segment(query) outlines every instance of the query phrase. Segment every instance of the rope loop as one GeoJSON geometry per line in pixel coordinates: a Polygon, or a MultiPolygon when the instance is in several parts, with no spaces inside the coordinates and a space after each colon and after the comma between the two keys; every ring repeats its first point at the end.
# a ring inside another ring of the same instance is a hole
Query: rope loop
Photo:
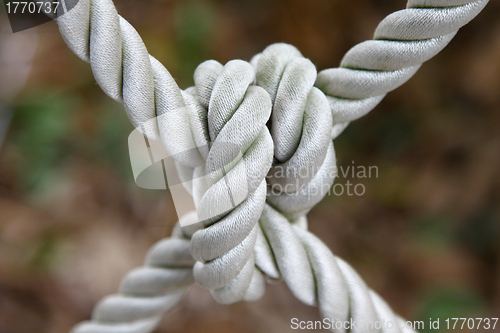
{"type": "Polygon", "coordinates": [[[271,132],[274,144],[274,153],[275,161],[267,177],[268,185],[268,201],[282,212],[288,214],[296,214],[305,213],[321,200],[329,190],[336,176],[336,166],[335,155],[331,138],[333,122],[329,105],[325,95],[314,86],[317,76],[316,68],[311,61],[303,57],[295,47],[285,44],[274,44],[265,49],[262,53],[255,56],[251,62],[256,70],[256,83],[268,92],[273,102],[273,110],[271,118],[271,132]]]}
{"type": "Polygon", "coordinates": [[[194,90],[201,104],[205,108],[210,148],[204,165],[193,170],[193,194],[198,216],[207,227],[194,233],[191,239],[191,254],[197,261],[193,271],[195,279],[201,286],[211,290],[215,298],[221,303],[232,303],[245,299],[256,299],[261,297],[265,290],[265,283],[263,275],[255,266],[254,249],[257,237],[257,224],[266,200],[266,186],[265,177],[272,163],[273,149],[272,139],[266,124],[271,114],[271,99],[264,89],[253,85],[255,75],[250,63],[239,60],[229,61],[225,66],[213,61],[202,63],[195,72],[195,85],[194,90]],[[198,181],[207,178],[208,182],[198,181]],[[203,172],[207,177],[200,177],[203,172]]]}

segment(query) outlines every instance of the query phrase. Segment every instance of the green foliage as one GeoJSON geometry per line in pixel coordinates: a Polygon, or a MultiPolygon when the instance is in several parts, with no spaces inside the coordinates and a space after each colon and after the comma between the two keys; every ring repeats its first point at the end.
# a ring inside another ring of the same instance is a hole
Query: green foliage
{"type": "Polygon", "coordinates": [[[32,255],[29,262],[30,263],[30,267],[36,271],[42,272],[51,267],[55,262],[58,256],[58,239],[52,233],[48,233],[40,238],[36,244],[33,244],[34,247],[32,255]]]}
{"type": "Polygon", "coordinates": [[[427,252],[434,253],[439,253],[444,250],[450,249],[456,241],[456,223],[450,222],[450,219],[440,215],[424,215],[419,217],[413,225],[415,225],[414,234],[422,248],[427,252]]]}
{"type": "Polygon", "coordinates": [[[500,231],[499,214],[495,211],[493,207],[487,207],[482,209],[466,222],[460,229],[458,234],[461,241],[469,247],[470,247],[473,252],[481,256],[485,257],[498,252],[498,241],[500,238],[500,231]]]}
{"type": "Polygon", "coordinates": [[[64,168],[64,164],[74,158],[81,158],[93,163],[99,164],[115,171],[126,180],[133,181],[128,152],[127,137],[133,129],[123,110],[123,106],[106,98],[99,99],[96,105],[91,105],[99,111],[91,116],[94,122],[89,133],[83,133],[78,130],[78,112],[82,112],[82,101],[80,96],[69,93],[59,94],[40,91],[26,97],[24,102],[16,107],[10,132],[10,140],[15,146],[18,156],[15,167],[23,190],[30,192],[42,189],[51,186],[50,181],[64,168]]]}
{"type": "Polygon", "coordinates": [[[214,29],[216,18],[216,13],[210,2],[195,0],[182,2],[178,9],[175,16],[176,34],[176,38],[178,46],[178,54],[183,64],[182,71],[183,76],[191,78],[196,67],[202,62],[207,59],[208,50],[211,40],[212,33],[214,29]]]}
{"type": "Polygon", "coordinates": [[[449,318],[468,318],[485,317],[485,313],[486,305],[483,299],[476,293],[471,290],[460,288],[441,288],[430,291],[424,302],[423,308],[419,317],[425,323],[425,327],[420,333],[431,332],[435,333],[444,332],[451,332],[446,329],[446,324],[445,320],[449,318]],[[440,329],[431,329],[429,326],[429,317],[433,320],[440,319],[440,329]]]}
{"type": "Polygon", "coordinates": [[[409,111],[403,109],[399,109],[383,116],[371,114],[349,125],[343,133],[336,140],[337,146],[344,147],[361,156],[365,155],[373,155],[385,157],[393,159],[398,157],[409,149],[415,138],[415,133],[414,122],[408,117],[409,111]],[[370,123],[371,126],[363,126],[364,122],[370,123]]]}
{"type": "Polygon", "coordinates": [[[12,141],[17,147],[21,156],[19,162],[16,166],[23,187],[28,190],[36,188],[47,174],[57,171],[61,162],[70,151],[71,144],[68,138],[72,127],[72,119],[68,110],[72,110],[78,101],[74,96],[67,94],[60,95],[53,92],[41,91],[28,97],[24,103],[20,103],[15,109],[12,132],[12,141]]]}
{"type": "Polygon", "coordinates": [[[97,127],[97,134],[92,138],[89,147],[92,151],[93,157],[107,166],[116,169],[125,180],[133,181],[133,177],[130,162],[128,147],[128,136],[134,128],[126,116],[122,105],[105,98],[104,102],[100,105],[100,109],[97,127]]]}

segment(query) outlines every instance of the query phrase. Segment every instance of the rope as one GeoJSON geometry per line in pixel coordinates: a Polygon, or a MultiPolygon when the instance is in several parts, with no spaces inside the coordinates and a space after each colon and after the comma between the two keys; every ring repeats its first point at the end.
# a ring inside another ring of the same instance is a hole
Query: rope
{"type": "MultiPolygon", "coordinates": [[[[325,244],[306,229],[305,216],[302,221],[291,223],[278,212],[269,206],[265,206],[261,220],[261,226],[270,245],[283,279],[294,295],[306,304],[318,307],[323,318],[328,318],[335,322],[345,323],[351,321],[360,325],[355,328],[351,327],[350,332],[381,332],[376,327],[378,323],[391,323],[392,326],[382,325],[384,332],[415,332],[405,325],[405,321],[394,313],[387,304],[373,290],[369,289],[354,269],[338,257],[334,256],[325,244]]],[[[346,329],[332,329],[333,332],[346,332],[346,329]]]]}
{"type": "MultiPolygon", "coordinates": [[[[73,332],[98,333],[106,332],[119,333],[127,333],[152,332],[158,324],[163,313],[175,306],[186,292],[188,288],[194,281],[192,271],[194,261],[190,253],[190,242],[183,235],[177,227],[171,237],[162,240],[153,245],[146,256],[145,265],[128,273],[122,281],[119,290],[119,294],[107,296],[98,303],[94,309],[92,316],[92,321],[82,322],[73,328],[73,332]]],[[[189,219],[193,217],[189,215],[183,218],[189,219]]]]}
{"type": "MultiPolygon", "coordinates": [[[[373,40],[358,44],[346,54],[339,68],[325,70],[317,74],[314,65],[290,45],[280,44],[271,45],[249,63],[239,60],[222,65],[215,61],[207,61],[196,68],[194,87],[181,91],[165,67],[149,54],[136,30],[117,13],[111,0],[80,0],[71,11],[58,18],[59,29],[65,41],[75,54],[90,64],[96,80],[106,94],[123,103],[130,121],[150,138],[161,140],[170,154],[175,158],[178,171],[193,197],[197,211],[182,218],[203,220],[203,226],[177,228],[172,237],[155,245],[147,257],[145,266],[129,274],[123,281],[118,294],[104,299],[95,309],[91,320],[75,327],[73,332],[152,332],[162,314],[177,303],[193,279],[211,292],[220,303],[257,300],[265,293],[265,280],[284,280],[294,295],[305,304],[318,306],[323,317],[341,321],[351,320],[372,323],[384,320],[394,324],[387,332],[412,332],[378,295],[369,289],[350,266],[332,254],[320,240],[307,231],[306,213],[328,192],[336,175],[335,154],[332,141],[349,123],[373,109],[387,93],[407,81],[423,63],[443,49],[459,29],[479,13],[489,1],[431,0],[410,0],[407,9],[391,14],[379,24],[373,40]],[[192,259],[187,257],[187,243],[192,259]]],[[[380,330],[362,326],[351,332],[375,332],[380,330]]]]}
{"type": "Polygon", "coordinates": [[[319,73],[316,85],[327,95],[333,114],[333,118],[338,130],[332,136],[338,135],[349,122],[363,116],[373,109],[385,96],[389,92],[397,88],[413,76],[424,62],[435,56],[450,42],[460,28],[472,20],[487,4],[489,0],[408,0],[407,9],[398,11],[386,17],[378,26],[374,35],[374,40],[362,42],[348,51],[342,60],[339,68],[326,69],[319,73]]]}
{"type": "Polygon", "coordinates": [[[273,107],[271,119],[271,129],[274,145],[274,155],[276,160],[268,174],[267,178],[269,185],[268,202],[282,212],[291,215],[304,214],[325,197],[331,187],[336,176],[336,165],[335,154],[331,138],[332,124],[331,112],[326,97],[319,89],[313,86],[318,74],[315,67],[310,60],[304,58],[295,47],[284,44],[275,44],[270,46],[262,53],[254,57],[251,62],[256,70],[256,83],[267,91],[273,103],[273,107]]]}
{"type": "Polygon", "coordinates": [[[214,297],[221,303],[233,303],[244,299],[249,300],[261,298],[263,292],[264,278],[260,271],[255,268],[254,251],[257,234],[257,224],[266,200],[266,184],[265,177],[271,165],[273,153],[272,139],[266,124],[271,113],[271,102],[267,93],[260,87],[251,85],[255,78],[253,69],[249,63],[239,60],[232,60],[224,66],[214,61],[205,62],[199,66],[195,73],[195,88],[191,92],[200,91],[200,101],[207,111],[206,116],[211,145],[205,164],[194,169],[192,174],[193,184],[192,192],[199,218],[209,227],[197,231],[191,239],[191,254],[197,261],[194,267],[194,277],[201,286],[211,290],[214,297]],[[199,174],[205,172],[210,174],[209,188],[205,189],[202,185],[198,186],[199,174]],[[233,161],[230,169],[224,167],[227,163],[232,161],[233,146],[243,155],[237,162],[233,161]],[[232,208],[228,211],[225,202],[231,202],[232,208]],[[231,194],[226,200],[220,199],[231,194]],[[222,218],[212,218],[224,214],[222,218]],[[219,172],[223,167],[225,174],[219,172]],[[230,192],[226,190],[229,183],[230,192]]]}

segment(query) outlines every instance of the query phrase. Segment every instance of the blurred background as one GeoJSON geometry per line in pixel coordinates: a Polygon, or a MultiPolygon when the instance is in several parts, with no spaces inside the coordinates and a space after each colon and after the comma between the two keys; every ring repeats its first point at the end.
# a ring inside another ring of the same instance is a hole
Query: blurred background
{"type": "MultiPolygon", "coordinates": [[[[463,28],[447,48],[424,66],[408,83],[388,95],[374,111],[350,125],[335,142],[339,166],[377,166],[378,177],[362,178],[345,175],[335,181],[340,184],[363,184],[365,195],[330,195],[309,213],[310,229],[338,255],[350,263],[373,289],[380,293],[397,312],[411,321],[453,317],[500,317],[500,57],[500,2],[493,0],[477,18],[463,28]]],[[[168,191],[141,190],[134,183],[128,155],[127,138],[132,128],[121,106],[106,96],[95,83],[89,65],[79,60],[64,44],[54,22],[12,35],[3,6],[0,10],[0,133],[0,333],[67,332],[75,323],[89,318],[93,305],[102,297],[117,290],[120,279],[129,270],[141,264],[148,247],[169,234],[177,218],[168,191]]],[[[167,67],[183,89],[193,84],[192,73],[200,62],[212,58],[224,63],[235,58],[247,60],[273,42],[292,43],[320,69],[338,66],[344,53],[352,46],[371,37],[378,22],[388,14],[406,6],[403,0],[162,0],[148,1],[114,0],[119,12],[138,30],[150,52],[167,67]]],[[[270,286],[264,298],[256,303],[240,303],[229,306],[218,305],[208,292],[194,286],[182,303],[166,316],[157,332],[291,332],[290,319],[318,320],[318,311],[297,302],[283,284],[270,286]]]]}

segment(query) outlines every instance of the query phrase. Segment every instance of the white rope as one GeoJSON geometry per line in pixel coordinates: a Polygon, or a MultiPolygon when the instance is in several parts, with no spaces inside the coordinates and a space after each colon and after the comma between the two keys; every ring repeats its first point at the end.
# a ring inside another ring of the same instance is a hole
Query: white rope
{"type": "MultiPolygon", "coordinates": [[[[315,236],[306,230],[305,218],[292,224],[278,212],[269,206],[265,206],[261,220],[261,226],[270,245],[283,279],[294,295],[304,303],[310,305],[317,305],[323,318],[328,318],[335,322],[345,323],[351,321],[359,324],[349,331],[354,333],[363,332],[415,332],[405,325],[405,321],[394,313],[387,304],[373,290],[369,289],[355,270],[342,260],[332,254],[330,250],[315,236]],[[382,329],[376,325],[389,322],[393,325],[381,325],[382,329]]],[[[345,329],[332,329],[333,332],[345,332],[345,329]]]]}
{"type": "MultiPolygon", "coordinates": [[[[173,238],[159,244],[169,244],[158,258],[168,258],[156,265],[148,254],[146,266],[126,276],[118,295],[106,298],[96,307],[91,320],[76,327],[74,332],[152,332],[162,314],[177,302],[192,279],[212,292],[217,301],[224,303],[258,299],[265,293],[265,279],[283,279],[297,298],[306,304],[319,306],[322,316],[339,321],[352,320],[365,322],[390,321],[395,325],[383,332],[399,332],[412,331],[401,327],[402,321],[379,296],[369,289],[351,267],[331,253],[319,239],[307,231],[306,213],[327,193],[335,177],[335,154],[332,141],[351,121],[367,113],[381,101],[387,92],[396,88],[410,78],[424,61],[428,60],[446,46],[458,29],[478,14],[488,0],[470,1],[409,0],[408,8],[390,15],[378,26],[374,40],[358,44],[346,54],[339,68],[325,70],[317,74],[314,65],[290,45],[273,44],[249,63],[239,60],[230,62],[224,66],[215,61],[208,61],[200,65],[195,72],[195,86],[182,92],[164,66],[150,56],[135,29],[118,14],[111,0],[80,0],[73,9],[58,19],[59,28],[66,43],[82,59],[90,62],[96,80],[106,94],[123,104],[132,123],[151,138],[159,138],[176,161],[180,178],[193,184],[188,189],[193,196],[198,217],[205,222],[204,228],[175,230],[173,238]],[[192,275],[186,273],[194,262],[186,261],[187,239],[190,239],[190,252],[195,261],[192,275]],[[227,211],[221,208],[230,187],[232,207],[227,211]],[[208,186],[197,180],[208,173],[208,186]],[[236,147],[242,155],[235,160],[232,147],[236,147]],[[224,173],[217,172],[231,160],[224,173]],[[168,251],[181,251],[185,256],[175,255],[168,251]],[[271,118],[271,134],[265,125],[271,118]],[[146,122],[159,115],[158,122],[146,122]],[[174,250],[174,241],[182,250],[174,250]]],[[[361,327],[351,332],[374,332],[379,330],[361,327]]],[[[186,219],[198,218],[189,214],[186,219]]]]}
{"type": "MultiPolygon", "coordinates": [[[[209,220],[210,227],[195,232],[191,240],[191,253],[198,262],[194,265],[194,277],[201,286],[211,290],[215,298],[222,303],[232,303],[245,299],[249,300],[260,298],[264,291],[264,277],[259,270],[255,268],[254,251],[257,234],[257,224],[266,200],[266,186],[265,177],[272,163],[273,150],[272,139],[266,125],[271,113],[271,101],[267,93],[261,87],[249,85],[255,80],[254,72],[250,64],[240,60],[234,60],[223,66],[214,61],[205,62],[199,66],[195,73],[195,88],[191,92],[201,91],[201,104],[205,107],[208,132],[211,145],[205,164],[193,169],[193,186],[192,191],[200,220],[209,220]],[[242,158],[232,164],[232,168],[223,175],[217,172],[215,177],[211,176],[209,189],[197,186],[198,174],[209,173],[218,170],[232,160],[230,150],[234,146],[242,152],[242,158]],[[223,202],[232,201],[233,209],[221,218],[213,218],[215,208],[221,205],[221,197],[228,195],[227,184],[230,184],[232,197],[223,202]]],[[[181,123],[176,126],[186,126],[181,123]]]]}
{"type": "Polygon", "coordinates": [[[106,332],[119,333],[139,333],[152,332],[156,327],[163,313],[176,305],[193,282],[192,269],[194,262],[190,253],[190,244],[177,227],[171,237],[160,241],[153,245],[146,256],[145,265],[128,273],[120,285],[119,294],[107,296],[98,303],[94,309],[92,316],[92,321],[82,322],[73,328],[73,332],[98,333],[106,332]]]}
{"type": "MultiPolygon", "coordinates": [[[[349,122],[363,116],[370,111],[384,98],[385,94],[397,88],[413,76],[422,64],[440,52],[451,40],[460,28],[472,20],[487,4],[489,0],[409,0],[406,9],[394,13],[388,16],[380,23],[375,32],[374,40],[366,41],[357,45],[347,52],[343,59],[339,68],[326,69],[319,73],[316,86],[325,92],[332,108],[334,123],[345,128],[349,122]]],[[[341,133],[336,132],[334,136],[341,133]]]]}
{"type": "Polygon", "coordinates": [[[273,44],[251,60],[256,72],[256,83],[264,88],[271,97],[273,104],[273,110],[271,120],[271,127],[276,161],[270,171],[267,178],[269,183],[268,202],[285,214],[304,214],[320,201],[329,190],[336,176],[336,167],[335,154],[331,138],[332,124],[331,112],[325,95],[318,89],[313,86],[317,76],[317,70],[310,60],[304,58],[297,49],[292,46],[284,44],[273,44]]]}

